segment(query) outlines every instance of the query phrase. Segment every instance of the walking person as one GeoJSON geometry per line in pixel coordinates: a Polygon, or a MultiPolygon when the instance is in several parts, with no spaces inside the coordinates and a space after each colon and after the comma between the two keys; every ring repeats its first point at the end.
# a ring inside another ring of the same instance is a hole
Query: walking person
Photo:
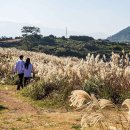
{"type": "Polygon", "coordinates": [[[19,81],[17,86],[17,90],[20,90],[20,88],[23,88],[23,84],[24,70],[24,66],[23,55],[21,55],[20,54],[19,59],[16,63],[14,70],[14,73],[18,73],[19,81]]]}
{"type": "Polygon", "coordinates": [[[25,86],[29,83],[31,78],[32,78],[32,75],[31,75],[33,72],[33,66],[30,61],[30,58],[27,58],[25,63],[24,66],[24,86],[25,86]]]}

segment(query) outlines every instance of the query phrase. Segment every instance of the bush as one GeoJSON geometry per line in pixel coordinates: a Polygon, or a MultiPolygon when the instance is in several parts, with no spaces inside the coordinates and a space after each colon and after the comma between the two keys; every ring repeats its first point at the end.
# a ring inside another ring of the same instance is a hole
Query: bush
{"type": "Polygon", "coordinates": [[[32,83],[22,90],[21,94],[26,97],[28,97],[34,100],[40,100],[36,102],[38,103],[36,104],[38,104],[43,107],[43,106],[50,107],[60,107],[65,106],[67,110],[69,105],[68,102],[68,97],[73,89],[73,86],[70,84],[68,82],[66,78],[59,80],[52,81],[54,82],[52,83],[49,82],[45,83],[45,82],[40,80],[36,82],[32,83]],[[41,99],[42,103],[40,101],[41,99]]]}
{"type": "Polygon", "coordinates": [[[103,80],[93,78],[88,80],[87,80],[84,87],[84,90],[90,94],[92,93],[98,98],[102,98],[100,97],[104,98],[108,98],[109,96],[108,91],[106,89],[108,88],[106,88],[104,83],[103,80]]]}
{"type": "Polygon", "coordinates": [[[86,41],[87,42],[91,40],[95,40],[94,39],[93,37],[85,36],[70,36],[69,38],[73,40],[82,41],[86,41]]]}
{"type": "Polygon", "coordinates": [[[44,81],[37,81],[39,82],[32,83],[28,85],[24,90],[23,88],[22,95],[28,97],[29,97],[35,100],[39,100],[43,98],[45,94],[45,85],[44,81]]]}
{"type": "Polygon", "coordinates": [[[129,91],[126,91],[122,92],[124,91],[119,91],[118,89],[111,86],[104,81],[100,79],[97,79],[94,78],[87,80],[84,87],[84,90],[90,94],[93,93],[97,98],[101,98],[110,99],[115,103],[118,104],[120,103],[127,98],[130,98],[129,91]]]}
{"type": "Polygon", "coordinates": [[[17,85],[18,83],[18,75],[10,76],[9,74],[5,79],[5,84],[10,85],[17,85]]]}

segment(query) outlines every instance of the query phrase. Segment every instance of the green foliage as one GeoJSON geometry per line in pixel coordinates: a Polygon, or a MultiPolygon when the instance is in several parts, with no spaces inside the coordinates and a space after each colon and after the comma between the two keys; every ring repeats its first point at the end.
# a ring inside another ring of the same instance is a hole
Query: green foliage
{"type": "Polygon", "coordinates": [[[25,96],[30,97],[35,100],[39,100],[43,98],[45,94],[45,85],[44,81],[38,81],[40,82],[36,82],[31,84],[25,88],[24,89],[22,92],[22,95],[25,96]]]}
{"type": "Polygon", "coordinates": [[[87,36],[70,36],[69,38],[73,40],[79,41],[83,41],[87,42],[91,40],[94,40],[94,38],[87,36]]]}
{"type": "Polygon", "coordinates": [[[22,38],[21,41],[12,43],[8,43],[0,44],[0,47],[15,47],[19,49],[29,50],[31,51],[42,52],[53,55],[60,56],[74,56],[80,58],[85,58],[88,53],[94,54],[95,55],[99,54],[101,55],[105,54],[108,59],[109,59],[112,51],[113,51],[116,53],[121,53],[122,49],[124,49],[126,53],[130,51],[130,44],[122,43],[117,43],[111,42],[107,40],[100,40],[102,39],[94,40],[93,38],[86,36],[71,36],[68,39],[64,37],[58,38],[55,36],[51,35],[43,37],[42,35],[37,34],[33,34],[29,33],[22,38]]]}
{"type": "MultiPolygon", "coordinates": [[[[45,36],[40,35],[40,28],[32,26],[24,26],[21,30],[23,36],[20,41],[8,42],[7,40],[13,38],[8,38],[4,37],[0,39],[7,41],[3,43],[0,43],[0,47],[15,47],[19,49],[41,52],[58,56],[74,56],[80,58],[85,58],[88,53],[96,54],[100,54],[102,55],[104,54],[108,57],[106,58],[110,58],[111,52],[114,51],[115,53],[119,53],[124,49],[126,53],[130,51],[130,44],[126,44],[123,40],[123,43],[110,42],[111,38],[115,36],[119,37],[118,35],[107,38],[110,40],[104,40],[100,39],[96,40],[92,37],[86,36],[70,36],[69,38],[65,38],[64,36],[57,38],[57,37],[53,35],[45,36]]],[[[121,40],[122,39],[124,39],[124,36],[127,39],[129,39],[130,37],[128,37],[130,33],[130,27],[129,27],[119,32],[121,40]]]]}
{"type": "Polygon", "coordinates": [[[81,130],[81,125],[74,124],[72,127],[72,129],[77,130],[81,130]]]}
{"type": "Polygon", "coordinates": [[[61,80],[56,80],[52,82],[54,83],[48,83],[50,82],[45,83],[44,81],[40,81],[40,80],[34,83],[32,83],[22,90],[21,94],[26,97],[28,97],[34,100],[38,100],[37,101],[38,106],[42,107],[46,106],[47,107],[60,107],[65,106],[67,110],[69,108],[68,99],[68,97],[73,89],[73,86],[70,84],[69,84],[67,79],[65,78],[61,80]]]}
{"type": "Polygon", "coordinates": [[[9,75],[5,78],[5,84],[10,85],[16,85],[18,82],[18,75],[13,75],[15,76],[9,75]]]}
{"type": "MultiPolygon", "coordinates": [[[[47,45],[53,45],[55,42],[55,37],[51,35],[49,36],[43,37],[42,40],[43,41],[47,43],[49,44],[47,45]]],[[[41,44],[42,44],[42,43],[41,42],[41,44]]]]}
{"type": "Polygon", "coordinates": [[[42,37],[43,36],[39,35],[35,34],[36,35],[28,35],[23,37],[20,43],[23,48],[24,45],[25,49],[30,50],[35,46],[37,46],[39,44],[42,37]]]}
{"type": "Polygon", "coordinates": [[[86,91],[90,94],[93,94],[91,93],[95,94],[96,97],[101,98],[109,98],[108,89],[108,87],[107,89],[104,83],[105,82],[99,79],[92,78],[92,79],[87,80],[85,84],[84,89],[86,91]]]}
{"type": "Polygon", "coordinates": [[[117,88],[113,88],[113,87],[109,85],[111,84],[104,83],[106,82],[100,79],[97,79],[93,78],[88,80],[87,80],[84,87],[84,90],[90,94],[94,93],[93,94],[98,98],[100,98],[111,99],[114,103],[118,104],[125,100],[125,99],[130,98],[130,92],[128,91],[118,91],[118,89],[117,88]]]}
{"type": "Polygon", "coordinates": [[[36,34],[40,33],[40,28],[32,26],[24,26],[21,30],[21,31],[23,34],[23,36],[32,35],[38,35],[36,34]]]}
{"type": "MultiPolygon", "coordinates": [[[[99,54],[103,55],[104,54],[108,57],[110,57],[112,51],[114,51],[116,53],[120,53],[122,50],[123,49],[127,52],[129,52],[130,48],[130,45],[113,43],[109,42],[105,40],[91,40],[87,42],[83,41],[78,41],[70,39],[58,38],[47,36],[49,37],[44,37],[39,41],[37,45],[32,42],[31,50],[39,52],[39,51],[42,52],[49,54],[55,55],[58,56],[74,56],[80,58],[85,58],[88,53],[93,53],[95,55],[99,54]]],[[[22,44],[23,46],[25,45],[23,44],[22,44]]]]}
{"type": "Polygon", "coordinates": [[[12,40],[14,38],[10,37],[2,36],[1,38],[0,36],[0,41],[12,40]]]}
{"type": "Polygon", "coordinates": [[[22,42],[21,40],[21,45],[25,47],[27,50],[31,50],[33,47],[38,45],[42,37],[42,35],[37,34],[40,33],[40,28],[36,27],[32,26],[34,27],[30,26],[24,26],[21,30],[21,31],[23,35],[22,42]]]}

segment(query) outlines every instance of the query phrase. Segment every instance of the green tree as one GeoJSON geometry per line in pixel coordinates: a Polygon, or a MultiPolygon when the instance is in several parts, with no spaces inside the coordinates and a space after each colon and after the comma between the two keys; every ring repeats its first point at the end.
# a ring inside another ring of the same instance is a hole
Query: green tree
{"type": "Polygon", "coordinates": [[[32,35],[38,35],[36,34],[40,33],[40,28],[32,26],[24,26],[21,30],[23,36],[32,35]]]}
{"type": "Polygon", "coordinates": [[[36,27],[32,26],[34,27],[28,26],[24,26],[21,30],[21,32],[23,37],[22,42],[26,47],[27,50],[31,50],[32,48],[33,47],[37,45],[38,45],[39,42],[42,37],[43,36],[39,34],[40,32],[40,28],[36,27]]]}

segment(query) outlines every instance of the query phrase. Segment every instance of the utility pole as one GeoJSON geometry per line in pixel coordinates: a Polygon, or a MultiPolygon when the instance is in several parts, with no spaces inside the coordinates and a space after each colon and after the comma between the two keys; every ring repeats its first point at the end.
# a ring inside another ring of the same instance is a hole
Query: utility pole
{"type": "Polygon", "coordinates": [[[66,39],[68,36],[68,31],[66,26],[66,39]]]}

